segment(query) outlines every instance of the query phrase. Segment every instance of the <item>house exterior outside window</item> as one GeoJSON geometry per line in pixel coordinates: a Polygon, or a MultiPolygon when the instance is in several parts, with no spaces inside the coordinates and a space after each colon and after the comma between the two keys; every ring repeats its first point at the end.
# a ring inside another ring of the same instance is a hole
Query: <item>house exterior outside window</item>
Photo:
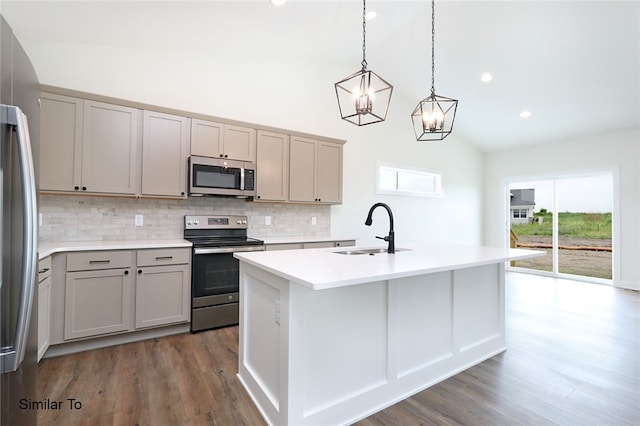
{"type": "Polygon", "coordinates": [[[510,217],[511,224],[532,224],[535,205],[535,189],[512,189],[510,192],[510,207],[511,213],[510,217]]]}

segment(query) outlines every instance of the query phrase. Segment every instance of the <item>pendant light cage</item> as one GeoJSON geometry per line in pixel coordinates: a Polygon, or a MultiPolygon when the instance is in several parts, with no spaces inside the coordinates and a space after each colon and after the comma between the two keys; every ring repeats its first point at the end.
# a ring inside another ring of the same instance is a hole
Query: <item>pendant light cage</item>
{"type": "Polygon", "coordinates": [[[420,101],[412,113],[412,118],[415,134],[417,141],[436,141],[443,140],[452,132],[458,101],[454,99],[436,95],[433,92],[430,96],[420,101]]]}
{"type": "Polygon", "coordinates": [[[385,121],[388,110],[393,89],[390,84],[379,76],[374,71],[363,69],[334,84],[341,116],[341,118],[359,126],[385,121]]]}
{"type": "Polygon", "coordinates": [[[440,141],[447,137],[452,131],[457,109],[458,101],[454,99],[442,96],[436,95],[435,90],[435,0],[432,0],[431,29],[431,95],[420,101],[413,111],[411,116],[415,134],[417,141],[440,141]]]}
{"type": "Polygon", "coordinates": [[[363,36],[361,70],[334,84],[341,118],[358,126],[367,125],[385,121],[393,90],[393,86],[374,72],[367,69],[366,52],[366,0],[363,0],[362,23],[363,36]]]}

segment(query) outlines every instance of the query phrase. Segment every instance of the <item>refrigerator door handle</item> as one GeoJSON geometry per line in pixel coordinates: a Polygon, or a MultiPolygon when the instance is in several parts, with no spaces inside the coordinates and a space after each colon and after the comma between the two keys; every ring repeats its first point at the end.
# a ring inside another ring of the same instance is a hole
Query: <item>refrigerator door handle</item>
{"type": "Polygon", "coordinates": [[[18,153],[23,191],[22,196],[24,217],[23,222],[23,236],[24,234],[22,265],[22,279],[18,312],[18,319],[15,330],[14,343],[13,347],[3,348],[0,354],[0,371],[3,373],[17,370],[24,358],[35,289],[37,266],[37,203],[36,184],[30,138],[28,128],[27,117],[18,107],[2,105],[2,116],[7,119],[9,125],[15,127],[17,137],[18,153]]]}

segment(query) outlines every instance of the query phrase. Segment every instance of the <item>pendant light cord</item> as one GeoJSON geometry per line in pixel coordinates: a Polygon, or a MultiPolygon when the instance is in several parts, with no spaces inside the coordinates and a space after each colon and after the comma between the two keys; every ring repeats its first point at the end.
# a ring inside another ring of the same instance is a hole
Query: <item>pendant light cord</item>
{"type": "Polygon", "coordinates": [[[431,96],[435,95],[434,80],[435,82],[435,0],[432,0],[432,11],[431,22],[432,30],[431,39],[432,43],[431,50],[432,73],[431,86],[431,96]]]}
{"type": "Polygon", "coordinates": [[[362,45],[363,57],[361,64],[362,66],[362,70],[365,71],[367,67],[366,54],[366,0],[363,0],[362,24],[363,36],[363,41],[362,45]]]}

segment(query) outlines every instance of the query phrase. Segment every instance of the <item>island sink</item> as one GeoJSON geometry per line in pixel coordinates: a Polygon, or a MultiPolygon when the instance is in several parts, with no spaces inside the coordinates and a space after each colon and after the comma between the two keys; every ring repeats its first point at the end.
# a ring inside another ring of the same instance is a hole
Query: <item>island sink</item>
{"type": "MultiPolygon", "coordinates": [[[[332,252],[336,254],[347,255],[362,255],[367,254],[372,255],[384,253],[388,253],[388,249],[382,248],[377,248],[373,249],[367,249],[345,250],[332,252]]],[[[395,252],[411,250],[404,248],[395,248],[395,252]]]]}

